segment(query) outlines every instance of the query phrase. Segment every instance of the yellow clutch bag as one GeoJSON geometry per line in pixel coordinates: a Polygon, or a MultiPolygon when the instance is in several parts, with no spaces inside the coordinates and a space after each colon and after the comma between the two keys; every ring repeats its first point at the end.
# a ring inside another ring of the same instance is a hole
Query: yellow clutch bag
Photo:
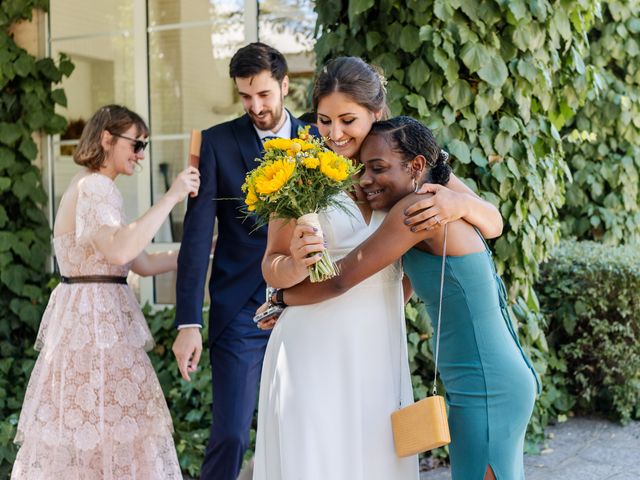
{"type": "Polygon", "coordinates": [[[437,394],[437,367],[438,363],[440,330],[446,254],[447,224],[444,228],[444,235],[440,289],[440,294],[434,362],[435,363],[432,396],[427,397],[411,405],[399,409],[391,414],[392,428],[396,453],[400,458],[420,453],[449,444],[451,441],[444,398],[437,394]]]}
{"type": "Polygon", "coordinates": [[[425,398],[413,404],[392,413],[391,418],[396,453],[400,458],[423,452],[446,445],[450,442],[450,435],[448,426],[447,415],[444,399],[441,395],[433,395],[425,398]]]}

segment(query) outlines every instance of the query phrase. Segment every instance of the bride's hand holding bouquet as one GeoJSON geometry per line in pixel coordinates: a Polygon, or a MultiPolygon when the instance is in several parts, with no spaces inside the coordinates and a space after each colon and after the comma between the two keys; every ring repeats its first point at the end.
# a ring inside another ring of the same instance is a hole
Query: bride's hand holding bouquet
{"type": "MultiPolygon", "coordinates": [[[[263,225],[268,223],[270,219],[296,220],[298,224],[305,224],[315,228],[315,235],[322,236],[321,226],[318,217],[318,212],[331,207],[344,208],[336,195],[353,187],[356,182],[352,177],[360,169],[351,160],[336,154],[325,146],[322,140],[309,134],[308,128],[300,131],[296,139],[275,138],[264,143],[264,154],[259,166],[248,173],[242,188],[246,194],[245,203],[249,212],[257,217],[258,224],[263,225]]],[[[311,282],[318,282],[337,275],[336,265],[331,259],[327,250],[323,250],[318,261],[308,267],[311,282]]],[[[317,253],[310,253],[311,257],[317,253]]]]}

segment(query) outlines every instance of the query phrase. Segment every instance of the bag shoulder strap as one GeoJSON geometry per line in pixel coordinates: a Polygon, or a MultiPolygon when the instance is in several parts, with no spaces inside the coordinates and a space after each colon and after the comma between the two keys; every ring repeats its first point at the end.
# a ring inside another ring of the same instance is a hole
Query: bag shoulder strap
{"type": "Polygon", "coordinates": [[[434,363],[434,378],[433,382],[432,395],[437,395],[437,374],[438,370],[439,348],[441,323],[442,305],[443,298],[444,278],[446,262],[447,225],[446,223],[444,226],[444,235],[442,257],[442,262],[440,284],[440,288],[438,312],[437,325],[436,339],[434,363]]]}

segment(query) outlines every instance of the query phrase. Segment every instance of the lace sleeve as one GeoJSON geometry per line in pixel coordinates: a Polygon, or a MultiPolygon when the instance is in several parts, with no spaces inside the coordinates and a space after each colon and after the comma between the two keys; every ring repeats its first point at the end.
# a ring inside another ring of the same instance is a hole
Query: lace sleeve
{"type": "Polygon", "coordinates": [[[76,209],[76,239],[78,243],[91,242],[101,227],[106,226],[118,227],[123,224],[122,199],[120,193],[111,179],[101,174],[91,174],[80,181],[76,209]]]}

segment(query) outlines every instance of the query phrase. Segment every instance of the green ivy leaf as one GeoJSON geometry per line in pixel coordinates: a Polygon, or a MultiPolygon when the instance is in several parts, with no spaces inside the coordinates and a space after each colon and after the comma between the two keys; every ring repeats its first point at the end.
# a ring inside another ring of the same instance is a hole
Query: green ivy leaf
{"type": "Polygon", "coordinates": [[[523,0],[510,0],[507,4],[509,9],[514,16],[515,19],[519,21],[525,18],[526,14],[526,6],[523,0]]]}
{"type": "Polygon", "coordinates": [[[383,53],[372,60],[372,63],[381,67],[387,77],[387,78],[394,74],[394,73],[400,66],[400,61],[398,58],[398,56],[390,53],[383,53]]]}
{"type": "Polygon", "coordinates": [[[37,61],[36,64],[37,69],[49,80],[55,83],[57,83],[62,79],[62,75],[51,58],[44,58],[37,61]]]}
{"type": "Polygon", "coordinates": [[[565,41],[571,40],[572,36],[571,27],[569,19],[564,9],[556,9],[552,20],[552,24],[555,28],[558,31],[565,41]]]}
{"type": "Polygon", "coordinates": [[[19,124],[13,123],[0,122],[0,142],[8,146],[14,146],[18,139],[22,136],[23,128],[19,124]]]}
{"type": "Polygon", "coordinates": [[[444,77],[436,72],[432,72],[430,79],[427,83],[426,87],[426,91],[424,94],[425,98],[430,104],[435,105],[439,103],[443,97],[443,85],[444,77]]]}
{"type": "Polygon", "coordinates": [[[430,70],[427,65],[422,58],[417,58],[409,67],[407,72],[410,85],[418,92],[424,84],[429,80],[430,76],[430,70]]]}
{"type": "Polygon", "coordinates": [[[489,53],[487,48],[482,43],[466,43],[462,49],[460,55],[463,62],[472,74],[476,72],[489,62],[489,53]]]}
{"type": "Polygon", "coordinates": [[[423,97],[416,94],[409,94],[406,98],[408,105],[416,109],[420,117],[424,117],[428,116],[429,112],[425,99],[423,97]]]}
{"type": "Polygon", "coordinates": [[[9,189],[11,185],[11,178],[9,177],[0,177],[0,192],[3,192],[9,189]]]}
{"type": "Polygon", "coordinates": [[[499,123],[500,129],[505,131],[512,136],[519,132],[520,128],[519,128],[518,124],[513,117],[507,116],[506,115],[501,118],[499,123]]]}
{"type": "Polygon", "coordinates": [[[28,277],[28,270],[21,265],[17,265],[9,265],[0,272],[0,281],[5,285],[13,292],[20,295],[25,282],[28,277]]]}
{"type": "Polygon", "coordinates": [[[506,81],[508,74],[507,66],[497,52],[493,52],[489,59],[478,72],[480,78],[496,88],[500,88],[506,81]]]}
{"type": "Polygon", "coordinates": [[[458,79],[445,88],[444,97],[455,110],[459,110],[471,104],[473,100],[473,95],[469,84],[464,80],[458,79]]]}
{"type": "Polygon", "coordinates": [[[435,0],[434,5],[434,13],[438,19],[445,21],[449,20],[453,15],[453,9],[451,6],[449,1],[445,0],[435,0]]]}
{"type": "Polygon", "coordinates": [[[419,36],[419,31],[417,27],[413,25],[405,25],[402,29],[399,39],[399,45],[405,52],[412,53],[416,51],[420,46],[421,44],[419,36]]]}
{"type": "Polygon", "coordinates": [[[23,137],[18,150],[23,156],[29,160],[34,160],[37,156],[38,151],[37,147],[35,143],[31,137],[23,137]]]}
{"type": "Polygon", "coordinates": [[[75,68],[74,64],[73,64],[69,58],[69,57],[64,54],[60,54],[59,68],[60,72],[63,76],[68,77],[69,77],[75,68]]]}
{"type": "Polygon", "coordinates": [[[447,147],[449,152],[459,161],[464,164],[467,164],[471,162],[471,155],[470,150],[467,144],[457,139],[453,139],[448,143],[447,147]]]}
{"type": "Polygon", "coordinates": [[[29,171],[22,176],[15,179],[12,190],[13,192],[19,200],[22,200],[33,194],[38,188],[39,180],[37,175],[33,171],[29,171]]]}
{"type": "Polygon", "coordinates": [[[15,71],[18,76],[25,77],[35,72],[35,62],[32,56],[25,52],[17,57],[13,65],[15,71]]]}
{"type": "Polygon", "coordinates": [[[4,228],[8,222],[9,220],[7,213],[5,209],[1,204],[0,206],[0,228],[4,228]]]}
{"type": "Polygon", "coordinates": [[[511,148],[513,142],[512,140],[512,136],[507,133],[508,132],[500,131],[496,136],[494,143],[495,149],[498,154],[503,157],[507,155],[511,148]]]}
{"type": "Polygon", "coordinates": [[[366,37],[366,45],[368,50],[373,50],[377,45],[381,43],[383,39],[382,35],[380,35],[380,33],[374,31],[372,32],[367,32],[366,37]]]}
{"type": "Polygon", "coordinates": [[[57,104],[62,106],[65,107],[67,106],[67,98],[65,93],[63,89],[56,89],[51,92],[51,97],[53,101],[57,104]]]}

